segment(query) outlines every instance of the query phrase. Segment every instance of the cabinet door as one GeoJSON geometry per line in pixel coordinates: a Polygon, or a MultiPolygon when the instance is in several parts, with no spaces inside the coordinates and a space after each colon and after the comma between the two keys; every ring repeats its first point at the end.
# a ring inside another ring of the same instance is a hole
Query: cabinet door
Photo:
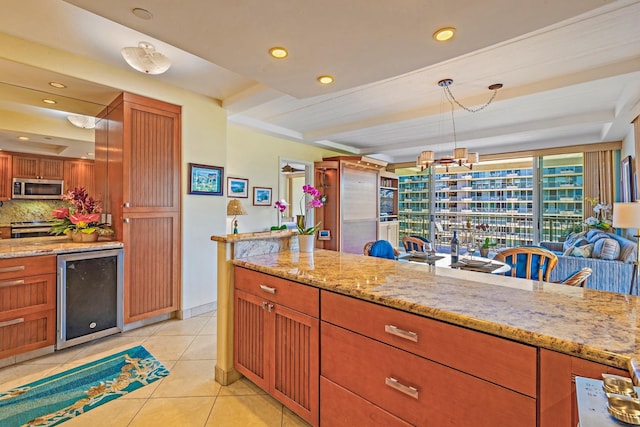
{"type": "Polygon", "coordinates": [[[64,179],[64,162],[62,159],[50,158],[40,158],[38,167],[39,169],[39,177],[46,179],[64,179]]]}
{"type": "Polygon", "coordinates": [[[92,197],[96,197],[95,194],[96,189],[94,181],[94,161],[74,160],[68,160],[64,162],[64,183],[65,191],[72,190],[77,187],[84,187],[92,197]]]}
{"type": "Polygon", "coordinates": [[[273,325],[274,334],[273,341],[273,361],[271,369],[271,382],[273,396],[294,412],[313,425],[318,425],[319,403],[318,397],[319,389],[319,320],[280,305],[275,305],[273,312],[268,314],[273,325]]]}
{"type": "Polygon", "coordinates": [[[0,153],[0,201],[5,201],[10,199],[12,192],[11,193],[12,188],[11,184],[12,178],[12,156],[7,154],[0,153]]]}
{"type": "Polygon", "coordinates": [[[13,156],[13,176],[19,178],[36,178],[39,176],[38,163],[38,157],[13,156]]]}
{"type": "Polygon", "coordinates": [[[55,344],[56,317],[56,310],[54,308],[50,310],[21,315],[7,320],[0,320],[0,359],[55,344]]]}
{"type": "Polygon", "coordinates": [[[268,340],[266,326],[266,310],[262,303],[267,304],[266,300],[240,290],[236,289],[234,297],[234,367],[241,373],[265,391],[269,390],[268,350],[267,345],[268,340]]]}

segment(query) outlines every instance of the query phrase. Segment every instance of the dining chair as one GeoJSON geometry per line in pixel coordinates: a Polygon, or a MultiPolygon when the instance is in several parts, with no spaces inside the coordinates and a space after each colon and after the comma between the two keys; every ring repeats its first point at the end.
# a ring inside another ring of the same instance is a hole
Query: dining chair
{"type": "Polygon", "coordinates": [[[544,248],[536,246],[522,246],[502,250],[495,255],[494,259],[505,263],[511,265],[511,270],[503,275],[521,278],[549,281],[550,274],[557,264],[558,258],[554,253],[544,248]]]}
{"type": "Polygon", "coordinates": [[[430,241],[424,238],[417,236],[407,236],[402,239],[402,243],[404,248],[407,253],[412,251],[419,252],[426,252],[427,247],[431,248],[430,241]]]}
{"type": "Polygon", "coordinates": [[[588,278],[592,273],[592,268],[585,267],[573,273],[564,279],[560,281],[554,282],[557,283],[571,286],[584,287],[585,283],[588,278]]]}
{"type": "Polygon", "coordinates": [[[391,259],[395,259],[399,254],[397,250],[391,245],[391,243],[385,240],[378,240],[376,241],[371,241],[364,244],[363,251],[364,255],[382,258],[391,259]]]}

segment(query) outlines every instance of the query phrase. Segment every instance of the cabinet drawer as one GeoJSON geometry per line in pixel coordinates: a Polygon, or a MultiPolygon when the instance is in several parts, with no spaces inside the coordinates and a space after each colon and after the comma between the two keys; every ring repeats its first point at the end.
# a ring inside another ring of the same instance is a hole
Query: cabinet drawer
{"type": "Polygon", "coordinates": [[[17,316],[11,319],[0,321],[0,359],[50,345],[53,345],[55,341],[55,333],[56,311],[54,309],[35,313],[22,316],[17,316]]]}
{"type": "Polygon", "coordinates": [[[265,299],[288,307],[314,317],[319,317],[319,290],[315,288],[272,276],[262,273],[237,267],[235,267],[234,272],[235,276],[234,280],[235,288],[240,289],[265,299]]]}
{"type": "Polygon", "coordinates": [[[484,427],[507,426],[536,427],[536,400],[505,388],[390,346],[338,327],[321,322],[321,375],[391,413],[415,425],[424,426],[465,426],[484,427]]]}
{"type": "Polygon", "coordinates": [[[7,319],[20,314],[56,308],[56,276],[53,274],[47,274],[10,279],[0,279],[0,321],[7,319]]]}
{"type": "Polygon", "coordinates": [[[468,329],[383,306],[330,292],[322,291],[322,320],[345,328],[437,362],[482,378],[532,397],[536,397],[537,377],[537,357],[536,348],[468,329]]]}
{"type": "Polygon", "coordinates": [[[55,275],[57,259],[55,255],[48,255],[46,256],[23,257],[15,258],[0,259],[0,280],[15,278],[41,274],[54,273],[55,275]]]}
{"type": "Polygon", "coordinates": [[[320,426],[345,427],[359,426],[377,427],[410,427],[411,425],[367,401],[329,380],[320,376],[320,426]]]}

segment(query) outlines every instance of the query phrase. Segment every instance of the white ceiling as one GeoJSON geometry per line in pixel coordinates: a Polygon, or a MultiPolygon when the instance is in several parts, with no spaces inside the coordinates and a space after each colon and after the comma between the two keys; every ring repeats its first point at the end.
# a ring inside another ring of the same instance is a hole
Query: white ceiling
{"type": "MultiPolygon", "coordinates": [[[[0,28],[2,32],[127,69],[119,49],[149,40],[174,63],[166,74],[150,77],[219,99],[228,111],[229,120],[272,135],[397,162],[412,161],[423,148],[448,155],[453,147],[451,117],[437,82],[445,77],[455,80],[450,90],[465,106],[479,107],[492,95],[487,86],[497,82],[505,84],[490,107],[473,114],[456,107],[455,120],[458,145],[483,154],[555,146],[620,140],[629,134],[631,115],[640,113],[640,0],[526,0],[515,2],[511,0],[404,0],[397,2],[377,0],[281,0],[269,2],[262,0],[113,0],[102,2],[87,0],[3,0],[0,28]],[[430,35],[442,26],[455,26],[459,32],[450,42],[436,43],[430,35]],[[269,47],[286,46],[291,54],[285,61],[268,57],[269,47]],[[134,7],[146,8],[154,17],[145,21],[131,14],[134,7]],[[331,74],[337,79],[333,85],[321,86],[315,80],[320,74],[331,74]]],[[[9,81],[3,65],[0,61],[0,81],[9,81]]]]}

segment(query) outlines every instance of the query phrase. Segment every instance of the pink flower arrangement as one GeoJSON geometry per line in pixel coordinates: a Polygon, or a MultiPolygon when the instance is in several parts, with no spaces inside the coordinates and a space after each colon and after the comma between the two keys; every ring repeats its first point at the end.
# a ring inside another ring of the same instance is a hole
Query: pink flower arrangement
{"type": "Polygon", "coordinates": [[[71,204],[71,207],[63,207],[53,210],[51,214],[56,220],[51,229],[51,233],[56,235],[65,234],[74,231],[90,234],[96,232],[100,234],[110,234],[114,232],[99,221],[102,210],[100,202],[89,196],[85,188],[80,187],[71,190],[62,196],[62,200],[71,204]]]}
{"type": "Polygon", "coordinates": [[[300,201],[301,212],[305,212],[305,215],[298,216],[296,226],[297,224],[298,233],[304,235],[314,235],[321,222],[319,222],[313,226],[309,227],[306,225],[306,221],[308,210],[324,206],[326,200],[326,196],[322,195],[316,188],[311,185],[307,184],[302,187],[303,191],[303,195],[300,201]],[[306,209],[303,209],[303,200],[310,198],[305,204],[306,209]]]}

